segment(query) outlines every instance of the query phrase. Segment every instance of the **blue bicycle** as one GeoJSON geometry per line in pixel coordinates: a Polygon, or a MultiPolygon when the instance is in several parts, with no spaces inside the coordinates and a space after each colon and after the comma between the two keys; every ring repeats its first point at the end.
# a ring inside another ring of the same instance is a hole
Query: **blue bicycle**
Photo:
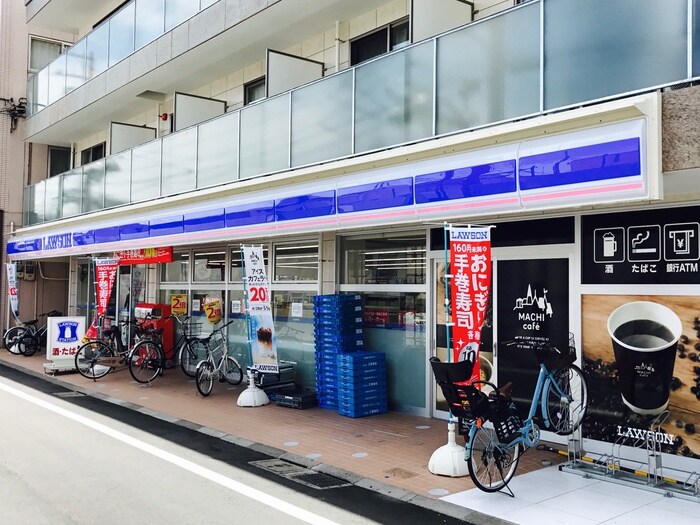
{"type": "Polygon", "coordinates": [[[486,492],[497,492],[505,488],[515,473],[521,453],[530,447],[536,446],[540,439],[540,428],[534,421],[539,406],[544,427],[560,435],[569,435],[579,427],[585,415],[588,402],[588,391],[583,372],[574,364],[576,353],[573,344],[557,346],[545,341],[518,341],[519,348],[533,350],[539,364],[539,373],[527,419],[522,420],[510,396],[510,384],[500,388],[486,381],[469,381],[473,365],[469,360],[456,363],[442,363],[436,358],[430,359],[435,377],[444,394],[453,415],[464,419],[468,430],[466,437],[465,456],[472,481],[480,489],[486,492]],[[492,391],[488,395],[483,391],[483,385],[488,385],[492,391]]]}

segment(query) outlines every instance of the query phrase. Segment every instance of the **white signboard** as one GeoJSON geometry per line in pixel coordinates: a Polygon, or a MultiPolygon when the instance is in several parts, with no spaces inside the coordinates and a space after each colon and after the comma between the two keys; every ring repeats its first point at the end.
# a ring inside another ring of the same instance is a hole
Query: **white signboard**
{"type": "Polygon", "coordinates": [[[303,303],[292,303],[291,308],[291,316],[294,317],[303,317],[303,303]]]}
{"type": "Polygon", "coordinates": [[[52,362],[51,368],[65,370],[74,369],[75,356],[85,334],[86,326],[86,321],[84,317],[48,317],[46,352],[46,357],[48,361],[52,362]]]}
{"type": "Polygon", "coordinates": [[[247,297],[247,312],[248,339],[251,352],[252,362],[259,372],[279,373],[279,367],[277,357],[276,344],[270,299],[269,285],[265,267],[262,246],[242,246],[244,269],[244,281],[247,297]]]}

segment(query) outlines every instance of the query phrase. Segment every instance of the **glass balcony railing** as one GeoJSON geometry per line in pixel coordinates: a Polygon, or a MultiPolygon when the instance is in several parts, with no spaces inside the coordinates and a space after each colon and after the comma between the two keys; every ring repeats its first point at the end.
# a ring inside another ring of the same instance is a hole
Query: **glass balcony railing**
{"type": "Polygon", "coordinates": [[[690,11],[687,0],[666,0],[663,17],[659,17],[654,3],[631,0],[540,0],[523,4],[500,14],[403,49],[247,107],[81,167],[26,188],[25,197],[25,225],[35,224],[305,166],[329,161],[574,106],[659,88],[700,77],[700,0],[692,0],[690,11]]]}
{"type": "Polygon", "coordinates": [[[28,78],[27,93],[27,113],[31,116],[117,63],[129,55],[214,3],[218,0],[133,0],[69,48],[67,52],[54,60],[47,66],[28,78]]]}

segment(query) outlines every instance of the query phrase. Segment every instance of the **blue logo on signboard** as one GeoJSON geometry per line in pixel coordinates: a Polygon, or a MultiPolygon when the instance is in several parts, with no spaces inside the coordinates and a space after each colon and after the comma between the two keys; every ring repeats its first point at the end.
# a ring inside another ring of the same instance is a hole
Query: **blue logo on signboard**
{"type": "Polygon", "coordinates": [[[59,331],[57,340],[60,342],[74,342],[78,340],[77,332],[78,326],[78,322],[74,321],[64,321],[57,324],[59,331]]]}

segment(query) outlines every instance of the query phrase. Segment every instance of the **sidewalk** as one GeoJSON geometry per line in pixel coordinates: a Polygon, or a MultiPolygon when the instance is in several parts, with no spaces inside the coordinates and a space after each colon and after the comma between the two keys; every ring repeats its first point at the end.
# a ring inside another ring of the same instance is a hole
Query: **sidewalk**
{"type": "MultiPolygon", "coordinates": [[[[447,442],[447,422],[441,420],[418,417],[396,412],[354,419],[338,415],[335,411],[317,408],[298,410],[270,405],[253,408],[239,408],[235,402],[246,385],[234,387],[216,382],[212,393],[207,399],[199,395],[193,380],[186,377],[176,368],[168,370],[149,387],[134,382],[126,369],[113,372],[96,382],[90,381],[75,373],[64,373],[53,376],[44,374],[44,355],[22,357],[0,350],[0,363],[66,385],[70,388],[122,404],[129,403],[165,419],[197,428],[206,433],[236,436],[236,442],[252,445],[256,443],[272,448],[270,454],[290,453],[365,478],[373,488],[402,499],[415,498],[444,511],[446,506],[454,507],[449,514],[464,516],[466,508],[446,503],[438,498],[459,493],[474,487],[469,477],[453,478],[433,475],[428,471],[427,464],[432,453],[447,442]]],[[[520,459],[517,476],[543,468],[543,462],[559,463],[565,458],[557,453],[531,450],[520,459]]],[[[498,518],[479,521],[485,523],[502,523],[498,518]]],[[[479,523],[478,516],[469,514],[469,519],[479,523]]],[[[489,514],[488,509],[481,508],[480,512],[489,514]]],[[[458,444],[464,440],[458,436],[458,444]]]]}

